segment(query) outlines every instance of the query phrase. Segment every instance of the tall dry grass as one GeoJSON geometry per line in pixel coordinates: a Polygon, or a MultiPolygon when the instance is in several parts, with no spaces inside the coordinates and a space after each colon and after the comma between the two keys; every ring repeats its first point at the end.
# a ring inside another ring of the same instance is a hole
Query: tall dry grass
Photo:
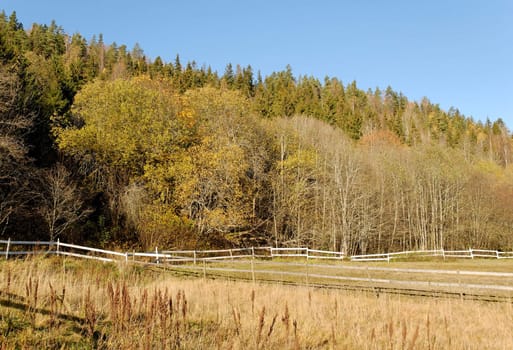
{"type": "Polygon", "coordinates": [[[106,264],[85,261],[35,258],[24,261],[0,261],[0,341],[2,349],[21,348],[60,348],[65,347],[120,349],[509,349],[513,348],[513,305],[499,304],[454,300],[441,300],[359,294],[330,290],[197,279],[184,279],[131,266],[106,264]]]}

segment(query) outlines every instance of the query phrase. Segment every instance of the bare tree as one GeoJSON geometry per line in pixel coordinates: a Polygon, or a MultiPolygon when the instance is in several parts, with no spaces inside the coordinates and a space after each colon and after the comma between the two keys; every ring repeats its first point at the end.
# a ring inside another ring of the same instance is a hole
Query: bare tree
{"type": "Polygon", "coordinates": [[[84,203],[80,196],[77,186],[73,181],[69,172],[63,165],[57,164],[55,167],[47,171],[43,179],[43,190],[40,196],[41,205],[40,203],[39,211],[48,226],[50,240],[54,240],[68,231],[73,225],[89,215],[91,211],[84,207],[84,203]]]}

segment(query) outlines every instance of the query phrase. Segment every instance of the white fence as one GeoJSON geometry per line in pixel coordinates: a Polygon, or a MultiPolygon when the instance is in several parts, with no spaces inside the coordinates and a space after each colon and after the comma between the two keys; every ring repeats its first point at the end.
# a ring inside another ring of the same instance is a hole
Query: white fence
{"type": "Polygon", "coordinates": [[[410,294],[412,288],[418,291],[427,291],[435,289],[442,293],[453,294],[473,290],[482,295],[494,289],[494,297],[501,293],[508,293],[509,299],[513,294],[513,272],[466,271],[435,269],[413,269],[345,263],[346,264],[320,264],[319,259],[332,259],[338,261],[390,261],[394,259],[433,256],[446,258],[489,258],[500,259],[513,258],[513,252],[475,249],[450,251],[440,250],[411,251],[381,254],[357,255],[346,258],[343,253],[303,248],[283,248],[263,247],[211,250],[178,250],[143,252],[119,252],[65,243],[41,241],[14,241],[10,240],[0,240],[0,256],[4,257],[39,254],[67,256],[113,262],[133,263],[158,265],[172,270],[207,275],[218,275],[235,278],[249,278],[254,281],[271,279],[282,283],[287,282],[336,286],[342,284],[357,284],[366,288],[378,288],[401,289],[410,294]],[[411,274],[414,278],[405,278],[405,274],[411,274]],[[297,261],[298,257],[304,261],[297,261]]]}
{"type": "Polygon", "coordinates": [[[422,257],[441,257],[445,259],[448,258],[468,258],[472,259],[477,258],[510,259],[513,258],[513,252],[506,252],[495,250],[473,249],[471,248],[467,250],[429,250],[409,251],[377,254],[361,255],[354,255],[349,257],[351,261],[387,261],[389,262],[394,259],[422,257]]]}
{"type": "Polygon", "coordinates": [[[58,241],[14,241],[9,239],[0,241],[0,256],[7,258],[18,255],[47,254],[53,254],[106,261],[117,261],[121,260],[135,262],[178,263],[205,261],[265,258],[269,259],[280,258],[295,258],[318,259],[362,261],[390,261],[395,259],[431,257],[454,258],[482,258],[505,259],[513,258],[513,252],[506,252],[495,250],[474,249],[462,250],[428,250],[410,251],[376,254],[346,256],[341,252],[311,249],[307,247],[290,248],[286,247],[257,247],[210,250],[157,250],[150,252],[119,252],[65,243],[58,241]]]}
{"type": "Polygon", "coordinates": [[[5,245],[4,250],[0,250],[0,256],[4,256],[7,260],[9,256],[42,254],[52,254],[82,258],[92,259],[109,262],[124,259],[126,262],[128,258],[128,253],[123,253],[95,248],[88,247],[60,242],[59,240],[55,242],[51,241],[13,241],[9,240],[0,240],[0,246],[5,245]],[[12,249],[18,247],[24,248],[31,247],[33,248],[30,250],[26,250],[12,249]]]}

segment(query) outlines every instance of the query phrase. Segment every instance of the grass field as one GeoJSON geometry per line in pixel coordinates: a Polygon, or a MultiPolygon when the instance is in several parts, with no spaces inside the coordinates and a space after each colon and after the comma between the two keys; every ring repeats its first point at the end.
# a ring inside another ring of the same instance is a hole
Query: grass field
{"type": "MultiPolygon", "coordinates": [[[[513,348],[513,303],[489,303],[455,299],[439,299],[352,292],[306,287],[181,277],[165,271],[138,266],[69,259],[36,257],[28,260],[0,260],[0,342],[2,349],[41,348],[165,349],[509,349],[513,348]]],[[[487,261],[433,262],[374,264],[365,266],[414,268],[459,269],[485,271],[510,271],[511,262],[487,261]]]]}
{"type": "Polygon", "coordinates": [[[421,261],[404,261],[389,263],[361,263],[319,260],[308,260],[301,259],[291,260],[275,259],[271,260],[259,260],[211,261],[207,263],[177,265],[167,268],[173,271],[220,278],[230,277],[238,279],[283,282],[311,286],[353,290],[372,290],[379,293],[386,292],[409,294],[436,295],[436,296],[476,298],[491,300],[510,300],[513,296],[513,260],[476,260],[446,261],[433,259],[421,261]]]}

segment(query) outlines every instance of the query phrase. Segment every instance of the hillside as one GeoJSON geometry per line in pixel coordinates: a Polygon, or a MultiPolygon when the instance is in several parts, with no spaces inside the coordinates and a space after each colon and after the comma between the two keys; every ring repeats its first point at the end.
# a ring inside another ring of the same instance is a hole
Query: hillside
{"type": "Polygon", "coordinates": [[[101,245],[188,247],[238,246],[256,242],[281,245],[300,245],[341,250],[349,254],[422,248],[511,247],[513,243],[513,209],[510,203],[513,193],[513,142],[511,133],[501,120],[480,123],[464,116],[456,108],[445,111],[427,99],[412,101],[394,89],[362,91],[355,82],[344,83],[335,77],[324,79],[293,75],[291,67],[264,77],[247,67],[227,65],[223,75],[191,62],[163,62],[162,58],[148,59],[139,45],[130,50],[125,45],[105,44],[102,36],[88,40],[78,34],[69,35],[55,23],[24,28],[14,14],[1,13],[0,26],[0,238],[64,239],[101,245]]]}

